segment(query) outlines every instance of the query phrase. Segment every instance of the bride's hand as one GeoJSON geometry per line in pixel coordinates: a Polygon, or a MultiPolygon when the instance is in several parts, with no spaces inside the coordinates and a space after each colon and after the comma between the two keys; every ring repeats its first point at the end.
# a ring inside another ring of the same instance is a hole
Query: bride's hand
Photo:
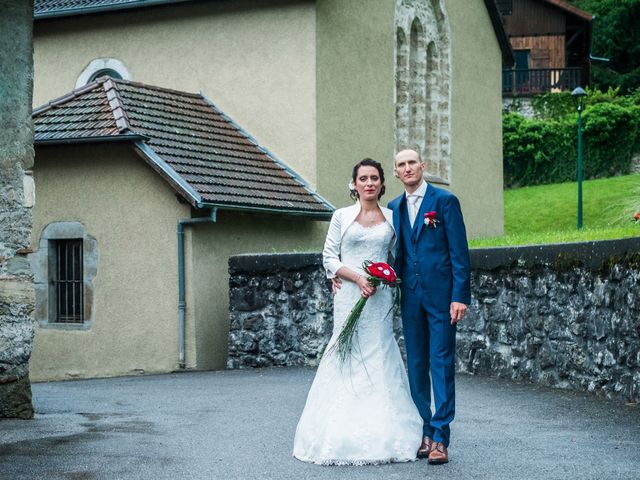
{"type": "Polygon", "coordinates": [[[355,283],[360,287],[361,294],[364,298],[368,298],[376,292],[376,287],[371,285],[368,281],[366,277],[359,275],[357,280],[355,283]]]}

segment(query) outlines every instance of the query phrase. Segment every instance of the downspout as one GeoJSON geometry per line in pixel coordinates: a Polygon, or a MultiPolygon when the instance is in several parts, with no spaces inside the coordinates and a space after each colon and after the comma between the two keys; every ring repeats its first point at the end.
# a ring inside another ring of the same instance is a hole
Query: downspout
{"type": "Polygon", "coordinates": [[[184,230],[186,225],[191,225],[201,223],[216,223],[217,219],[217,208],[212,208],[208,217],[200,217],[185,219],[178,219],[177,224],[178,258],[178,266],[179,296],[178,300],[179,320],[179,368],[184,370],[186,366],[185,359],[185,317],[186,311],[185,288],[184,241],[184,230]]]}

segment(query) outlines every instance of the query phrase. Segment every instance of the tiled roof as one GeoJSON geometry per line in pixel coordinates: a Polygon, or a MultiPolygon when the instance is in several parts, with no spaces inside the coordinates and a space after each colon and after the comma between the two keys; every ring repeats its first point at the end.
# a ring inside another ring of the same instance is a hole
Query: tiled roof
{"type": "Polygon", "coordinates": [[[170,90],[134,82],[103,77],[90,84],[34,110],[35,144],[78,143],[90,141],[132,141],[138,153],[194,206],[278,212],[324,217],[329,217],[334,209],[331,205],[308,187],[305,181],[266,150],[202,95],[170,90]]]}
{"type": "Polygon", "coordinates": [[[106,11],[126,9],[156,5],[175,3],[192,0],[34,0],[34,19],[76,15],[106,11]]]}

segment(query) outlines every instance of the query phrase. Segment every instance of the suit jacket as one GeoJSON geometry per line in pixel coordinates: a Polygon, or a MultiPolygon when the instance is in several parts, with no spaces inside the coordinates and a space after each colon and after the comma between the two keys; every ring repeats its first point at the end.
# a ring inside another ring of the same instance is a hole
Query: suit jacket
{"type": "MultiPolygon", "coordinates": [[[[333,215],[331,221],[326,238],[323,253],[323,265],[326,271],[327,278],[334,278],[338,270],[345,265],[340,261],[340,251],[342,239],[347,229],[356,219],[361,210],[361,206],[358,201],[354,205],[336,210],[333,215]]],[[[393,216],[392,212],[387,208],[380,206],[386,221],[394,230],[393,216]]],[[[395,249],[395,242],[396,234],[390,248],[391,262],[395,249]]]]}
{"type": "Polygon", "coordinates": [[[448,309],[452,301],[460,302],[469,305],[471,301],[470,288],[470,259],[463,217],[458,199],[452,193],[429,184],[412,229],[409,223],[405,193],[401,194],[387,205],[393,212],[393,220],[397,238],[395,258],[395,269],[403,282],[403,286],[414,289],[418,282],[426,293],[438,299],[440,307],[448,309]],[[435,211],[438,222],[435,228],[425,225],[424,214],[430,211],[435,211]]]}

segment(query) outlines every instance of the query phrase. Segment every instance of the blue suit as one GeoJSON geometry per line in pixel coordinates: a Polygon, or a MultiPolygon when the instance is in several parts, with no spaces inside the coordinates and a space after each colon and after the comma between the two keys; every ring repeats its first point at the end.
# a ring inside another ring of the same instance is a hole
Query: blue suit
{"type": "Polygon", "coordinates": [[[449,425],[455,415],[455,346],[456,326],[451,324],[450,305],[453,301],[470,305],[470,260],[464,223],[458,199],[449,192],[429,184],[412,229],[409,220],[406,198],[404,193],[390,202],[388,206],[393,212],[394,227],[398,238],[395,264],[396,272],[402,280],[402,317],[407,359],[408,373],[412,397],[424,421],[423,432],[434,440],[449,445],[450,433],[449,425]],[[424,214],[435,210],[437,222],[435,227],[425,225],[424,214]],[[431,413],[431,385],[434,393],[435,413],[431,413]]]}

